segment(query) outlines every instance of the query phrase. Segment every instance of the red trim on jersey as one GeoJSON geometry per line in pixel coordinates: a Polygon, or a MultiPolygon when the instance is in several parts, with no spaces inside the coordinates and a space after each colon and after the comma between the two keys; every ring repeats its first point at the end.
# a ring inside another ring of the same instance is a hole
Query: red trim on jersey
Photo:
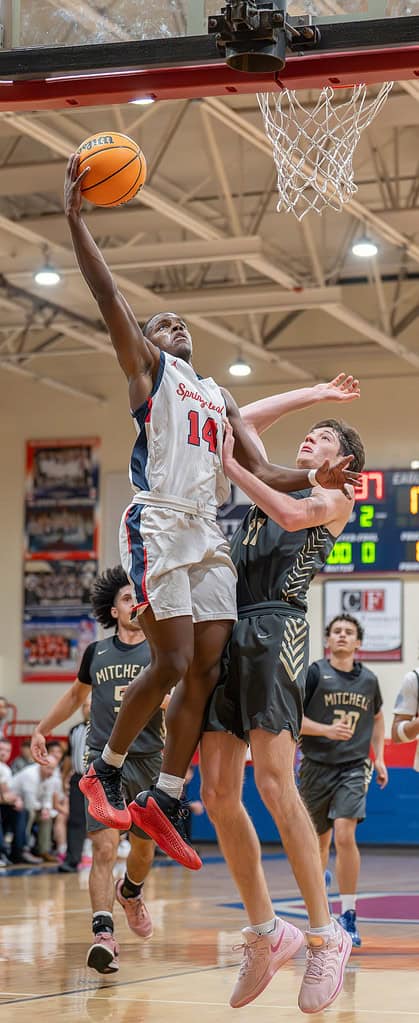
{"type": "Polygon", "coordinates": [[[143,595],[145,599],[145,603],[149,604],[149,601],[147,593],[146,583],[147,565],[148,567],[147,551],[144,545],[143,547],[144,557],[144,569],[142,581],[142,589],[143,595]]]}
{"type": "Polygon", "coordinates": [[[148,406],[148,410],[147,414],[145,418],[145,423],[146,423],[150,422],[151,416],[153,400],[150,396],[147,401],[148,406]]]}
{"type": "Polygon", "coordinates": [[[124,520],[127,538],[128,544],[128,550],[130,554],[132,549],[131,546],[131,541],[130,534],[127,522],[129,514],[131,509],[131,505],[130,505],[127,510],[125,515],[125,519],[124,520]]]}

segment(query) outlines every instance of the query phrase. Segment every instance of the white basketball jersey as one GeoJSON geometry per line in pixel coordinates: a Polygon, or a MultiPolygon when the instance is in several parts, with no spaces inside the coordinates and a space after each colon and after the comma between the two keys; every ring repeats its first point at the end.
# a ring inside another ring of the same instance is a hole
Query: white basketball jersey
{"type": "Polygon", "coordinates": [[[132,413],[138,433],[130,464],[130,480],[135,492],[149,493],[149,500],[161,504],[180,506],[181,502],[197,506],[197,510],[215,515],[217,508],[228,499],[230,487],[222,468],[223,418],[226,414],[225,402],[219,388],[212,378],[201,379],[187,362],[161,352],[158,374],[150,396],[140,408],[132,413]]]}

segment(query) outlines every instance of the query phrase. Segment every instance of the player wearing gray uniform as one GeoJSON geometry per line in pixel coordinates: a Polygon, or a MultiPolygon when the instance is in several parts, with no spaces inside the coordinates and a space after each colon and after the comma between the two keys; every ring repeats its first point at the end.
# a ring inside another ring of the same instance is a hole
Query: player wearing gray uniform
{"type": "MultiPolygon", "coordinates": [[[[294,783],[295,748],[301,724],[308,655],[308,627],[305,617],[308,587],[350,516],[354,500],[352,490],[347,501],[341,493],[314,489],[294,496],[275,493],[240,466],[234,457],[232,433],[228,427],[224,444],[224,463],[227,474],[255,502],[233,540],[232,553],[238,576],[238,618],[224,658],[220,682],[210,701],[206,728],[201,743],[202,797],[251,922],[244,930],[244,960],[229,1004],[239,1009],[260,995],[277,970],[299,949],[304,937],[295,927],[275,916],[262,867],[259,839],[241,801],[247,741],[251,748],[256,786],[277,826],[309,914],[307,965],[298,1000],[302,1012],[318,1012],[330,1005],[341,989],[345,964],[352,948],[349,936],[330,918],[323,878],[317,836],[294,783]]],[[[352,453],[357,471],[363,467],[364,451],[357,432],[334,419],[317,423],[306,436],[298,451],[297,464],[314,467],[327,457],[333,462],[341,453],[352,453]]]]}
{"type": "Polygon", "coordinates": [[[360,863],[360,857],[355,835],[357,825],[366,816],[366,797],[373,770],[369,755],[371,743],[375,751],[377,779],[382,788],[387,782],[387,773],[384,762],[384,722],[380,688],[376,674],[354,659],[363,639],[363,631],[358,621],[350,615],[342,614],[329,623],[326,630],[329,659],[323,658],[310,666],[307,678],[301,745],[304,756],[300,773],[300,791],[319,836],[323,868],[326,870],[333,831],[336,850],[336,871],[341,899],[340,923],[349,934],[353,945],[360,946],[361,941],[356,922],[356,895],[360,863]]]}
{"type": "MultiPolygon", "coordinates": [[[[34,759],[43,764],[46,751],[44,736],[68,718],[84,701],[87,695],[92,695],[89,731],[87,737],[87,762],[98,756],[106,743],[126,692],[149,663],[151,652],[136,619],[131,621],[134,602],[130,584],[121,565],[98,576],[92,590],[92,605],[96,618],[106,628],[116,625],[115,635],[88,645],[83,656],[76,681],[39,724],[33,735],[31,747],[34,759]]],[[[143,898],[143,883],[151,866],[154,854],[154,844],[147,835],[134,825],[130,833],[131,850],[128,857],[125,877],[114,886],[112,872],[118,853],[119,833],[89,815],[86,804],[88,834],[92,841],[93,858],[89,886],[93,914],[92,927],[94,938],[87,955],[87,965],[101,973],[112,973],[119,969],[119,948],[114,936],[113,907],[115,897],[124,909],[130,929],[139,937],[146,939],[152,935],[152,920],[143,898]]],[[[127,798],[133,798],[139,788],[155,784],[161,767],[165,730],[163,710],[159,708],[131,746],[123,769],[123,785],[127,798]]]]}

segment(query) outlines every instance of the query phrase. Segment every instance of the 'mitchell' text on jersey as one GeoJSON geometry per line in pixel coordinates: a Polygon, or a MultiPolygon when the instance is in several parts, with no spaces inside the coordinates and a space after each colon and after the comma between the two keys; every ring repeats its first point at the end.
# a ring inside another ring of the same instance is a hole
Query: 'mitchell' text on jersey
{"type": "Polygon", "coordinates": [[[95,671],[96,683],[99,685],[104,682],[115,680],[125,679],[129,682],[137,678],[143,669],[134,664],[116,664],[112,665],[108,665],[95,671]]]}
{"type": "Polygon", "coordinates": [[[371,698],[361,695],[363,694],[352,692],[335,692],[331,693],[323,693],[324,703],[326,707],[333,706],[354,706],[368,712],[371,705],[371,698]]]}
{"type": "Polygon", "coordinates": [[[130,464],[130,481],[135,491],[170,505],[170,498],[195,504],[199,501],[200,508],[208,510],[214,517],[218,507],[226,501],[229,495],[229,484],[224,474],[222,461],[223,421],[226,411],[222,393],[212,378],[200,378],[189,364],[181,359],[174,359],[161,351],[159,370],[150,396],[140,408],[132,412],[138,433],[130,464]]]}

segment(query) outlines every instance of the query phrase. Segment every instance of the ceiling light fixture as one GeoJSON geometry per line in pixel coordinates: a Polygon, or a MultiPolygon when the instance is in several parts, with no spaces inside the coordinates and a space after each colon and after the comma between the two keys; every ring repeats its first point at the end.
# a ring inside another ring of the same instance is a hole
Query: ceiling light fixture
{"type": "Polygon", "coordinates": [[[144,106],[151,104],[155,102],[155,96],[150,95],[136,98],[129,101],[130,104],[144,106]]]}
{"type": "Polygon", "coordinates": [[[359,258],[371,258],[376,255],[377,255],[378,249],[374,242],[369,237],[362,237],[352,245],[352,253],[359,258]]]}
{"type": "Polygon", "coordinates": [[[244,377],[249,375],[252,371],[250,365],[239,355],[235,361],[229,366],[229,371],[232,376],[240,377],[244,377]]]}
{"type": "Polygon", "coordinates": [[[34,273],[34,277],[35,283],[41,286],[56,286],[61,280],[61,275],[50,262],[46,252],[45,262],[42,267],[34,273]]]}

